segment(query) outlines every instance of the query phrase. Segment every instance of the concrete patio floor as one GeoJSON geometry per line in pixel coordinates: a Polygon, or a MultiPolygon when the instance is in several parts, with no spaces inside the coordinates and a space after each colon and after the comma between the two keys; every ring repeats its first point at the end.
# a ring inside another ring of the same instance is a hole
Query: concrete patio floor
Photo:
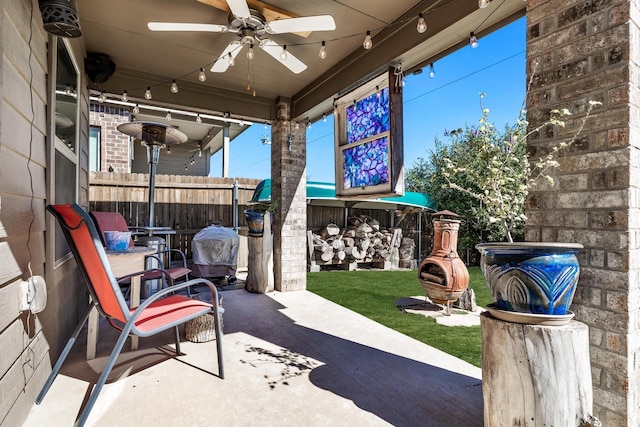
{"type": "MultiPolygon", "coordinates": [[[[221,290],[225,307],[223,349],[226,379],[218,378],[214,342],[192,343],[183,339],[181,357],[174,356],[171,331],[151,338],[141,339],[139,351],[130,351],[128,343],[121,355],[90,416],[88,425],[103,426],[376,426],[483,426],[483,408],[480,369],[370,320],[307,291],[261,294],[251,294],[242,289],[221,290]]],[[[104,322],[101,326],[97,359],[85,361],[85,333],[81,334],[62,370],[42,404],[33,407],[24,426],[72,426],[117,337],[104,322]]]]}

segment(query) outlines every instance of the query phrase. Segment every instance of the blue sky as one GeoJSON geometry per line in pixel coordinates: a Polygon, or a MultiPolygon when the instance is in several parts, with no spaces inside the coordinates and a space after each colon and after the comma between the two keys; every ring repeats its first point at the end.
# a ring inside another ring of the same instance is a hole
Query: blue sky
{"type": "MultiPolygon", "coordinates": [[[[525,17],[481,39],[477,49],[467,46],[434,63],[435,78],[430,78],[428,66],[421,75],[407,77],[404,89],[404,150],[405,168],[409,168],[421,157],[427,157],[434,144],[436,138],[444,139],[443,131],[463,127],[467,124],[475,124],[481,116],[479,92],[487,93],[482,102],[484,107],[490,109],[490,119],[499,127],[516,120],[524,99],[526,88],[525,61],[525,17]]],[[[270,135],[270,128],[256,123],[231,143],[229,173],[231,177],[254,178],[262,179],[270,177],[270,146],[262,144],[261,137],[270,135]]],[[[313,181],[334,182],[334,159],[333,120],[329,116],[326,122],[318,121],[307,131],[307,179],[313,181]]],[[[220,151],[211,160],[211,176],[221,176],[222,155],[220,151]]]]}

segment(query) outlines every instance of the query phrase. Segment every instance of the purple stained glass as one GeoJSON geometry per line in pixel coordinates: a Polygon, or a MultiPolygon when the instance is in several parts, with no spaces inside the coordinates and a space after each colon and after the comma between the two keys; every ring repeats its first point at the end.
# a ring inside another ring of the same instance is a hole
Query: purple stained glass
{"type": "Polygon", "coordinates": [[[389,144],[387,136],[350,148],[343,150],[344,170],[343,177],[344,189],[378,185],[389,182],[389,144]]]}
{"type": "Polygon", "coordinates": [[[346,108],[346,128],[347,143],[349,144],[390,130],[390,119],[389,88],[384,88],[375,93],[354,103],[346,108]]]}

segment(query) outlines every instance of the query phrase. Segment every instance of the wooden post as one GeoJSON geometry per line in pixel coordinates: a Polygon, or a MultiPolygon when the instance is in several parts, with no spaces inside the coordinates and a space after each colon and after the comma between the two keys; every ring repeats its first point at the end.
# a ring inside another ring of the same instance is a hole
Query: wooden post
{"type": "Polygon", "coordinates": [[[245,289],[250,292],[259,293],[264,293],[274,291],[273,258],[273,237],[271,232],[270,213],[267,212],[264,216],[264,227],[262,237],[248,236],[248,271],[245,283],[245,289]]]}
{"type": "Polygon", "coordinates": [[[496,319],[484,312],[481,316],[482,340],[482,385],[484,401],[484,425],[488,427],[516,426],[598,426],[599,422],[592,414],[593,396],[590,366],[588,327],[580,322],[572,321],[562,326],[547,326],[513,323],[496,319]]]}

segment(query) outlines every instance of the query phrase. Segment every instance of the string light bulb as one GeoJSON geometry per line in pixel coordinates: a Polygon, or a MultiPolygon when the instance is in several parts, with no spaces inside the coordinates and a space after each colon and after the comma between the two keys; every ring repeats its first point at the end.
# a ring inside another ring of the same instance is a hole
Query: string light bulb
{"type": "Polygon", "coordinates": [[[167,154],[171,154],[171,150],[170,146],[168,147],[167,148],[167,154]]]}
{"type": "MultiPolygon", "coordinates": [[[[427,26],[426,22],[422,13],[419,13],[418,18],[416,29],[418,33],[422,33],[426,32],[427,28],[427,26]]],[[[481,1],[483,0],[479,0],[481,1]]]]}
{"type": "Polygon", "coordinates": [[[482,9],[487,7],[489,4],[491,0],[478,0],[478,7],[482,9]]]}
{"type": "Polygon", "coordinates": [[[431,63],[429,67],[430,67],[429,76],[431,79],[435,78],[435,71],[433,63],[431,63]]]}
{"type": "Polygon", "coordinates": [[[252,60],[254,57],[254,53],[253,44],[252,42],[249,46],[249,48],[246,55],[247,59],[252,60]]]}
{"type": "Polygon", "coordinates": [[[122,96],[121,95],[121,99],[123,102],[127,102],[128,100],[128,94],[126,90],[124,90],[122,96]]]}
{"type": "Polygon", "coordinates": [[[200,115],[201,114],[197,114],[195,121],[197,124],[201,124],[202,123],[202,119],[200,115]]]}
{"type": "Polygon", "coordinates": [[[326,123],[327,119],[326,115],[324,112],[323,115],[322,121],[326,123]]]}
{"type": "Polygon", "coordinates": [[[311,129],[312,124],[310,119],[307,119],[307,121],[306,125],[307,129],[311,129]]]}
{"type": "Polygon", "coordinates": [[[229,66],[233,67],[235,64],[235,60],[231,54],[232,53],[228,53],[228,56],[229,66]]]}
{"type": "Polygon", "coordinates": [[[166,120],[170,120],[169,121],[172,119],[170,111],[167,111],[166,117],[165,115],[166,120]]]}
{"type": "Polygon", "coordinates": [[[204,68],[200,68],[199,75],[198,73],[198,78],[200,82],[205,82],[206,80],[206,76],[204,68]]]}
{"type": "Polygon", "coordinates": [[[151,88],[149,87],[148,86],[144,94],[144,98],[148,100],[152,99],[152,97],[151,88]]]}
{"type": "Polygon", "coordinates": [[[327,56],[326,45],[325,41],[322,41],[321,47],[319,53],[320,60],[321,59],[326,59],[327,56]]]}
{"type": "Polygon", "coordinates": [[[288,56],[287,51],[287,46],[285,45],[283,45],[283,48],[280,54],[280,59],[283,61],[287,60],[288,56]]]}
{"type": "Polygon", "coordinates": [[[379,100],[381,97],[381,92],[379,86],[376,86],[376,96],[379,100]]]}
{"type": "Polygon", "coordinates": [[[170,89],[170,91],[175,94],[179,92],[178,86],[175,80],[173,80],[170,89]]]}
{"type": "Polygon", "coordinates": [[[373,43],[370,31],[367,31],[366,34],[363,44],[364,49],[368,50],[372,48],[373,44],[373,43]]]}
{"type": "Polygon", "coordinates": [[[477,48],[477,47],[479,43],[477,38],[474,32],[471,32],[470,35],[469,42],[470,46],[474,49],[477,48]]]}
{"type": "Polygon", "coordinates": [[[133,109],[133,111],[132,109],[133,114],[139,114],[140,110],[138,104],[136,104],[133,109]]]}
{"type": "Polygon", "coordinates": [[[102,91],[99,97],[99,102],[101,103],[105,101],[106,101],[106,95],[105,91],[102,91]]]}

